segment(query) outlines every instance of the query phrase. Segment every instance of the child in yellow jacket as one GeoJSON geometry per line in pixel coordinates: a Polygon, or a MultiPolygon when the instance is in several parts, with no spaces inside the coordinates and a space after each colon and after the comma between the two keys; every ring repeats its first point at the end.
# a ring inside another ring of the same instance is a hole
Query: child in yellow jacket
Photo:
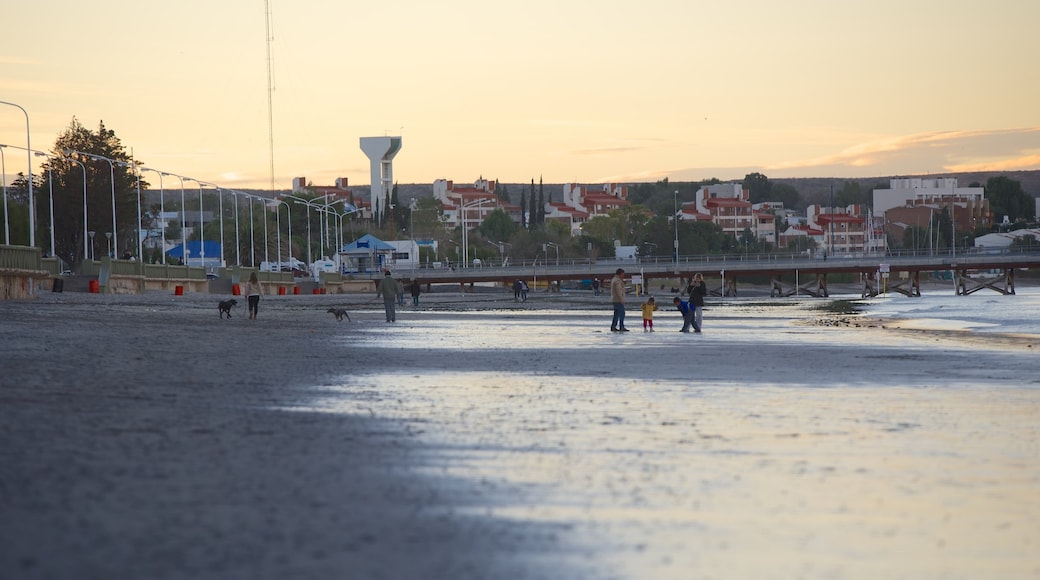
{"type": "Polygon", "coordinates": [[[644,332],[654,332],[653,325],[653,311],[659,310],[652,295],[641,307],[642,311],[643,327],[644,332]]]}

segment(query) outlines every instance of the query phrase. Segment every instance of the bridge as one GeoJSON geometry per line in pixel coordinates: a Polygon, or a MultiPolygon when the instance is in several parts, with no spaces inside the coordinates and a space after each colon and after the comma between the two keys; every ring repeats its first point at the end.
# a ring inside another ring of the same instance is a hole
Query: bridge
{"type": "Polygon", "coordinates": [[[645,287],[653,280],[681,281],[691,279],[694,273],[702,273],[715,295],[737,296],[739,280],[754,277],[770,277],[773,296],[809,295],[826,297],[828,276],[838,274],[856,274],[863,283],[863,296],[876,295],[882,282],[886,284],[885,290],[920,297],[920,273],[952,271],[957,280],[957,293],[967,295],[986,288],[1005,294],[1014,294],[1015,271],[1040,267],[1040,249],[1017,251],[970,250],[966,252],[928,253],[890,253],[882,255],[855,255],[823,258],[788,254],[763,254],[680,257],[678,261],[652,257],[629,260],[536,260],[517,264],[484,262],[469,267],[397,269],[394,274],[398,278],[416,280],[428,287],[433,284],[459,284],[463,291],[477,283],[493,282],[508,285],[519,278],[534,284],[597,279],[604,283],[613,277],[618,267],[624,268],[628,278],[639,274],[645,287]]]}

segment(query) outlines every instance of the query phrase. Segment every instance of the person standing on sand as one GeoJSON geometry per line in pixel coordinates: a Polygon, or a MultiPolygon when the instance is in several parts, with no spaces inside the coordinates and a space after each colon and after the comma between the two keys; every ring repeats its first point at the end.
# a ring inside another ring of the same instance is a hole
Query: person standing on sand
{"type": "Polygon", "coordinates": [[[628,332],[629,330],[624,326],[625,310],[625,287],[624,276],[625,272],[623,268],[618,268],[615,275],[612,279],[610,284],[611,298],[613,309],[613,317],[611,327],[611,332],[628,332]]]}
{"type": "Polygon", "coordinates": [[[245,286],[244,293],[247,298],[248,310],[250,319],[257,319],[259,301],[262,295],[262,287],[260,283],[256,272],[252,272],[245,286]]]}
{"type": "Polygon", "coordinates": [[[410,292],[412,297],[413,307],[418,307],[419,303],[419,297],[421,293],[421,288],[419,282],[415,279],[413,279],[409,287],[410,292]]]}
{"type": "Polygon", "coordinates": [[[387,323],[396,322],[396,302],[399,296],[403,291],[399,282],[391,277],[391,272],[386,269],[384,278],[378,282],[376,293],[377,297],[382,295],[387,323]]]}
{"type": "Polygon", "coordinates": [[[643,332],[654,332],[653,323],[653,312],[659,309],[653,296],[650,296],[642,306],[643,332]]]}
{"type": "Polygon", "coordinates": [[[704,303],[707,293],[707,289],[701,273],[696,273],[690,286],[689,299],[690,305],[693,310],[693,324],[695,333],[700,333],[702,328],[703,312],[704,303]]]}

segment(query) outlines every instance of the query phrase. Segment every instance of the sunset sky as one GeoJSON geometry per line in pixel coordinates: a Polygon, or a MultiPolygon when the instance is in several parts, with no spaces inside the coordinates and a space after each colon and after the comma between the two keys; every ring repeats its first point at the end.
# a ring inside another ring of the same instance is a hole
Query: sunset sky
{"type": "MultiPolygon", "coordinates": [[[[1040,169],[1040,2],[1033,0],[849,0],[756,0],[740,2],[589,0],[334,2],[270,0],[273,41],[267,43],[264,0],[101,1],[37,0],[5,3],[0,48],[0,100],[19,104],[29,112],[32,147],[48,150],[74,117],[91,130],[102,121],[143,164],[231,188],[269,188],[268,45],[273,58],[274,187],[287,189],[296,175],[323,186],[345,176],[353,186],[369,184],[368,163],[357,142],[363,136],[402,135],[404,146],[393,162],[396,182],[428,183],[440,177],[466,183],[481,177],[509,182],[584,183],[737,179],[754,170],[772,177],[860,177],[1003,169],[1040,169]]],[[[0,143],[25,146],[25,117],[15,107],[0,106],[0,143]]],[[[25,160],[7,151],[7,175],[25,171],[25,160]]]]}

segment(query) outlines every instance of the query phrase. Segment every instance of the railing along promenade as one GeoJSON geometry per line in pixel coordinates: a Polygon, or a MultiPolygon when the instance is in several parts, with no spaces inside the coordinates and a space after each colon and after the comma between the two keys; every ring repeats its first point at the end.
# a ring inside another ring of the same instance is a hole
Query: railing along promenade
{"type": "MultiPolygon", "coordinates": [[[[398,268],[394,270],[394,277],[417,280],[422,284],[456,283],[464,286],[484,282],[508,284],[517,279],[535,283],[598,279],[604,281],[612,277],[618,267],[624,268],[627,276],[640,275],[647,286],[652,279],[687,279],[699,272],[707,278],[719,278],[725,284],[734,285],[741,278],[766,276],[775,280],[784,278],[805,280],[811,276],[825,279],[828,274],[855,274],[869,279],[885,269],[894,276],[900,273],[916,282],[920,273],[952,271],[964,274],[974,271],[1000,270],[1010,272],[1020,269],[1040,268],[1040,249],[983,250],[973,248],[966,251],[950,252],[897,252],[835,256],[792,254],[745,254],[682,256],[677,260],[652,256],[633,259],[543,259],[517,263],[506,261],[483,261],[478,265],[432,268],[398,268]]],[[[370,273],[371,278],[377,278],[379,273],[370,273]]]]}

